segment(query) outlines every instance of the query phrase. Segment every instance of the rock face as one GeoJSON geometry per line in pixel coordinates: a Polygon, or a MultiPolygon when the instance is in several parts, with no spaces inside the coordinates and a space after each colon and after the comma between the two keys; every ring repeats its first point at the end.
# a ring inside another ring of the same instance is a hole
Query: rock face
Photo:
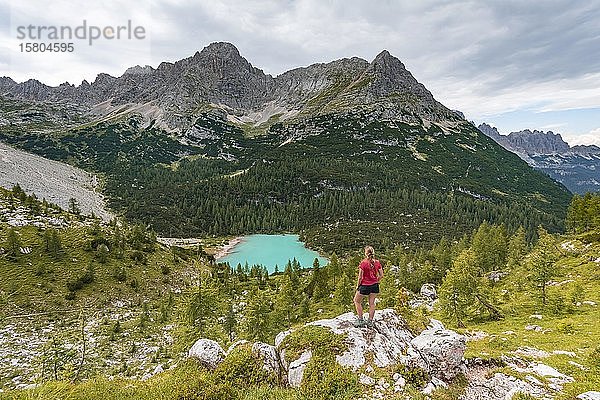
{"type": "Polygon", "coordinates": [[[225,352],[217,342],[209,339],[198,339],[190,349],[187,356],[196,358],[209,369],[214,369],[222,362],[225,357],[225,352]]]}
{"type": "Polygon", "coordinates": [[[136,66],[129,68],[120,78],[100,73],[94,82],[76,86],[66,83],[56,87],[50,87],[36,80],[18,83],[7,77],[0,78],[0,94],[26,100],[83,104],[94,109],[97,113],[111,114],[124,105],[133,110],[142,107],[158,107],[157,124],[183,132],[193,126],[188,119],[180,117],[212,108],[223,110],[231,121],[261,123],[273,116],[283,119],[299,114],[309,115],[360,108],[379,118],[410,121],[414,114],[431,121],[461,121],[465,120],[435,100],[430,92],[414,78],[401,62],[384,50],[371,62],[356,57],[295,69],[274,77],[251,65],[231,43],[218,42],[209,45],[192,56],[173,63],[163,62],[157,68],[136,66]]]}

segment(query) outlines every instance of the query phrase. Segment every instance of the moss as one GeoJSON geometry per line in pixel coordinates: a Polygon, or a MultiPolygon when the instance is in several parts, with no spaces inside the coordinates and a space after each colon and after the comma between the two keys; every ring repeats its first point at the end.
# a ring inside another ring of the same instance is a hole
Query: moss
{"type": "Polygon", "coordinates": [[[344,343],[345,336],[332,333],[329,329],[318,326],[306,326],[294,331],[284,339],[281,345],[281,349],[286,351],[286,359],[293,360],[297,359],[306,350],[310,349],[314,355],[320,356],[327,355],[335,355],[340,354],[348,348],[344,343]]]}

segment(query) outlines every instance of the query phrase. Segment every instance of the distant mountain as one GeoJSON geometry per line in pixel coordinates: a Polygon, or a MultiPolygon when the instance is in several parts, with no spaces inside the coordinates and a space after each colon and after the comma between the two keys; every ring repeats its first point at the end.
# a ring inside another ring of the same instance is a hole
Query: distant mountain
{"type": "Polygon", "coordinates": [[[114,209],[133,220],[144,221],[164,236],[225,235],[258,232],[303,231],[312,242],[329,249],[354,248],[363,240],[389,247],[399,242],[410,244],[438,241],[441,236],[457,237],[483,222],[505,222],[510,229],[524,224],[532,236],[540,223],[559,231],[570,196],[566,188],[536,171],[477,130],[463,115],[444,106],[407,70],[402,62],[384,50],[371,61],[354,57],[297,68],[274,77],[251,65],[230,43],[213,43],[191,57],[172,63],[163,62],[157,68],[134,66],[118,78],[102,73],[91,83],[50,87],[34,80],[18,83],[9,78],[0,78],[0,139],[45,157],[65,161],[105,177],[104,189],[114,209]]]}
{"type": "Polygon", "coordinates": [[[507,135],[501,135],[495,127],[482,123],[478,128],[482,132],[510,151],[515,153],[534,167],[546,173],[556,180],[562,183],[574,193],[580,193],[600,191],[600,147],[593,145],[578,145],[571,147],[562,139],[561,135],[550,131],[546,132],[525,130],[517,132],[512,132],[507,135]]]}

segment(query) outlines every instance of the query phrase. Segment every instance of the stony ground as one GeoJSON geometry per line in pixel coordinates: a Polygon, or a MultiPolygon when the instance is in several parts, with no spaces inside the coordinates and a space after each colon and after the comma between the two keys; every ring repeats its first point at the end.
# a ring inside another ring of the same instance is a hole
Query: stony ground
{"type": "Polygon", "coordinates": [[[49,202],[59,205],[64,209],[68,209],[70,197],[76,199],[83,213],[88,214],[93,213],[108,221],[112,216],[111,212],[107,210],[103,196],[98,191],[98,177],[82,170],[66,164],[41,157],[13,148],[0,142],[0,185],[9,189],[18,183],[28,194],[35,193],[40,200],[45,198],[49,202]]]}

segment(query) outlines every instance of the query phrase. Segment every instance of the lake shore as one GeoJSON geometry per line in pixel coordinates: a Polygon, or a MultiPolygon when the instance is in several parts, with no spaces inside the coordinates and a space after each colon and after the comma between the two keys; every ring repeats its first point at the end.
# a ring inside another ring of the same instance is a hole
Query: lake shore
{"type": "Polygon", "coordinates": [[[243,241],[243,237],[236,237],[232,239],[225,245],[214,254],[214,259],[217,261],[222,258],[228,255],[234,247],[243,241]]]}

